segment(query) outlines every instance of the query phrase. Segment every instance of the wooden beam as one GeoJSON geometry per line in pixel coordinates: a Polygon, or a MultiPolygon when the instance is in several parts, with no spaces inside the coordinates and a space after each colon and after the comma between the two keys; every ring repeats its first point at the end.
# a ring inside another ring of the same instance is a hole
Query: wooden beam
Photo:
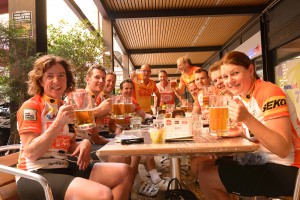
{"type": "Polygon", "coordinates": [[[226,7],[218,7],[208,8],[186,9],[181,9],[175,10],[171,9],[165,10],[148,10],[136,11],[116,12],[112,12],[110,13],[110,17],[115,20],[129,19],[129,18],[133,19],[144,18],[153,18],[176,17],[182,17],[203,16],[207,17],[212,16],[216,17],[217,16],[229,16],[240,15],[238,16],[245,15],[254,15],[258,14],[262,12],[266,5],[261,5],[263,6],[248,6],[226,7]]]}
{"type": "Polygon", "coordinates": [[[158,53],[166,53],[183,52],[199,52],[216,51],[220,51],[222,48],[222,46],[203,46],[201,47],[188,47],[170,48],[164,48],[146,49],[135,49],[127,50],[128,54],[141,54],[158,53]]]}

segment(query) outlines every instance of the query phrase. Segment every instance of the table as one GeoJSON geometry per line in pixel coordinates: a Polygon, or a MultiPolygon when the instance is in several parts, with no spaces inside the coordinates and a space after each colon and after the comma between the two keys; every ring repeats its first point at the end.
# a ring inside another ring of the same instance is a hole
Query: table
{"type": "Polygon", "coordinates": [[[171,173],[172,178],[178,178],[180,181],[180,160],[178,156],[211,154],[222,155],[227,155],[248,152],[253,152],[259,150],[259,145],[241,137],[229,138],[217,138],[209,135],[201,136],[200,137],[197,142],[190,141],[176,142],[167,143],[161,144],[152,144],[148,131],[149,130],[142,130],[128,131],[121,134],[126,135],[134,135],[140,137],[144,137],[145,141],[144,143],[138,144],[123,145],[113,140],[108,143],[97,151],[97,156],[112,156],[116,155],[121,156],[161,155],[166,155],[171,156],[171,173]]]}

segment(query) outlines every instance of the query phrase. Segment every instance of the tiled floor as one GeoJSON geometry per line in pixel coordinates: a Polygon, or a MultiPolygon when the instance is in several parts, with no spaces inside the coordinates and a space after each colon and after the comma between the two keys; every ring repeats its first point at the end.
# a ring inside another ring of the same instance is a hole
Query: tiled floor
{"type": "MultiPolygon", "coordinates": [[[[186,157],[182,158],[182,168],[184,172],[185,173],[181,173],[181,183],[183,187],[190,190],[197,196],[199,200],[205,200],[205,198],[201,192],[199,185],[195,183],[195,179],[191,174],[190,169],[188,165],[188,159],[189,158],[186,157]]],[[[161,164],[160,159],[161,161],[161,157],[155,157],[156,164],[157,166],[157,170],[161,172],[163,177],[170,177],[170,167],[169,162],[168,160],[161,164]]],[[[164,196],[163,191],[159,191],[158,195],[154,198],[146,197],[147,196],[138,195],[136,191],[132,190],[131,197],[132,200],[160,200],[165,199],[164,196]]],[[[150,181],[150,180],[146,175],[146,171],[143,165],[139,165],[139,171],[142,177],[142,179],[150,181]]]]}

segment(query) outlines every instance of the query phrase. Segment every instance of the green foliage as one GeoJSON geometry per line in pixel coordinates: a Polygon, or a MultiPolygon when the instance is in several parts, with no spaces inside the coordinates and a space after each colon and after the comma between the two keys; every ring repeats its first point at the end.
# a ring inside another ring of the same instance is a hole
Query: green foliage
{"type": "MultiPolygon", "coordinates": [[[[90,65],[97,63],[102,63],[104,52],[105,51],[104,42],[100,31],[87,31],[87,22],[78,22],[72,26],[68,26],[68,23],[61,21],[58,26],[54,27],[54,25],[48,26],[48,53],[60,56],[67,59],[71,61],[75,68],[76,76],[76,82],[78,88],[85,88],[85,77],[87,69],[90,65]],[[70,27],[70,29],[66,31],[66,27],[70,27]]],[[[106,64],[106,68],[109,68],[106,64]]]]}
{"type": "Polygon", "coordinates": [[[0,24],[0,65],[2,70],[0,71],[1,75],[0,81],[1,99],[2,100],[13,102],[17,107],[21,105],[26,99],[28,99],[26,82],[28,73],[32,67],[32,65],[37,56],[35,54],[35,43],[33,39],[29,36],[27,29],[12,21],[0,24]]]}
{"type": "Polygon", "coordinates": [[[31,69],[34,61],[37,57],[35,49],[35,42],[30,36],[27,28],[13,21],[10,21],[6,23],[0,23],[0,91],[0,103],[6,102],[10,102],[10,114],[11,134],[11,138],[12,143],[19,143],[19,138],[18,133],[16,129],[16,112],[23,102],[29,98],[27,91],[27,86],[26,82],[28,73],[31,69]]]}

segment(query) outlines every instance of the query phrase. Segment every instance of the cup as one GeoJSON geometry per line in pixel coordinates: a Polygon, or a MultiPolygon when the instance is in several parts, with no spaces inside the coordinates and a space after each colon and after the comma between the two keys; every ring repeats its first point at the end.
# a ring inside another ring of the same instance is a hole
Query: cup
{"type": "Polygon", "coordinates": [[[160,144],[164,143],[165,135],[165,128],[150,128],[149,131],[150,137],[152,141],[152,143],[156,144],[160,144]]]}
{"type": "Polygon", "coordinates": [[[209,98],[209,131],[211,135],[219,137],[223,137],[228,135],[228,118],[229,120],[228,111],[228,102],[230,98],[231,97],[226,96],[212,95],[209,98]]]}
{"type": "Polygon", "coordinates": [[[123,97],[124,107],[124,114],[128,116],[132,116],[133,110],[132,98],[130,97],[123,97]]]}
{"type": "Polygon", "coordinates": [[[214,86],[210,85],[206,86],[203,86],[202,89],[203,101],[202,99],[203,105],[203,107],[208,107],[209,105],[209,96],[214,95],[216,94],[216,90],[214,86]]]}
{"type": "Polygon", "coordinates": [[[130,118],[130,125],[131,129],[136,130],[137,129],[141,129],[141,125],[142,119],[141,117],[134,117],[130,118]]]}
{"type": "Polygon", "coordinates": [[[185,113],[190,112],[191,112],[190,104],[188,100],[189,99],[181,99],[181,108],[185,113]]]}
{"type": "Polygon", "coordinates": [[[143,83],[144,79],[144,72],[143,74],[142,70],[138,69],[135,71],[136,73],[137,82],[142,83],[143,83]]]}
{"type": "Polygon", "coordinates": [[[202,132],[202,118],[201,114],[192,114],[192,125],[193,123],[192,130],[192,134],[195,142],[200,142],[200,140],[202,132]]]}
{"type": "Polygon", "coordinates": [[[96,126],[95,121],[95,120],[92,108],[93,108],[93,101],[91,96],[89,92],[85,91],[80,91],[82,92],[76,92],[72,93],[73,103],[75,116],[76,118],[75,123],[75,127],[80,130],[86,130],[94,128],[96,126]]]}
{"type": "Polygon", "coordinates": [[[177,82],[177,78],[173,78],[175,77],[171,78],[170,79],[170,85],[173,90],[175,90],[178,86],[177,82]]]}
{"type": "Polygon", "coordinates": [[[112,118],[124,118],[125,111],[124,98],[123,96],[117,95],[113,95],[111,96],[112,100],[112,106],[111,110],[112,118]]]}
{"type": "Polygon", "coordinates": [[[172,113],[175,109],[175,104],[166,104],[166,111],[165,118],[171,118],[172,117],[172,113]]]}

